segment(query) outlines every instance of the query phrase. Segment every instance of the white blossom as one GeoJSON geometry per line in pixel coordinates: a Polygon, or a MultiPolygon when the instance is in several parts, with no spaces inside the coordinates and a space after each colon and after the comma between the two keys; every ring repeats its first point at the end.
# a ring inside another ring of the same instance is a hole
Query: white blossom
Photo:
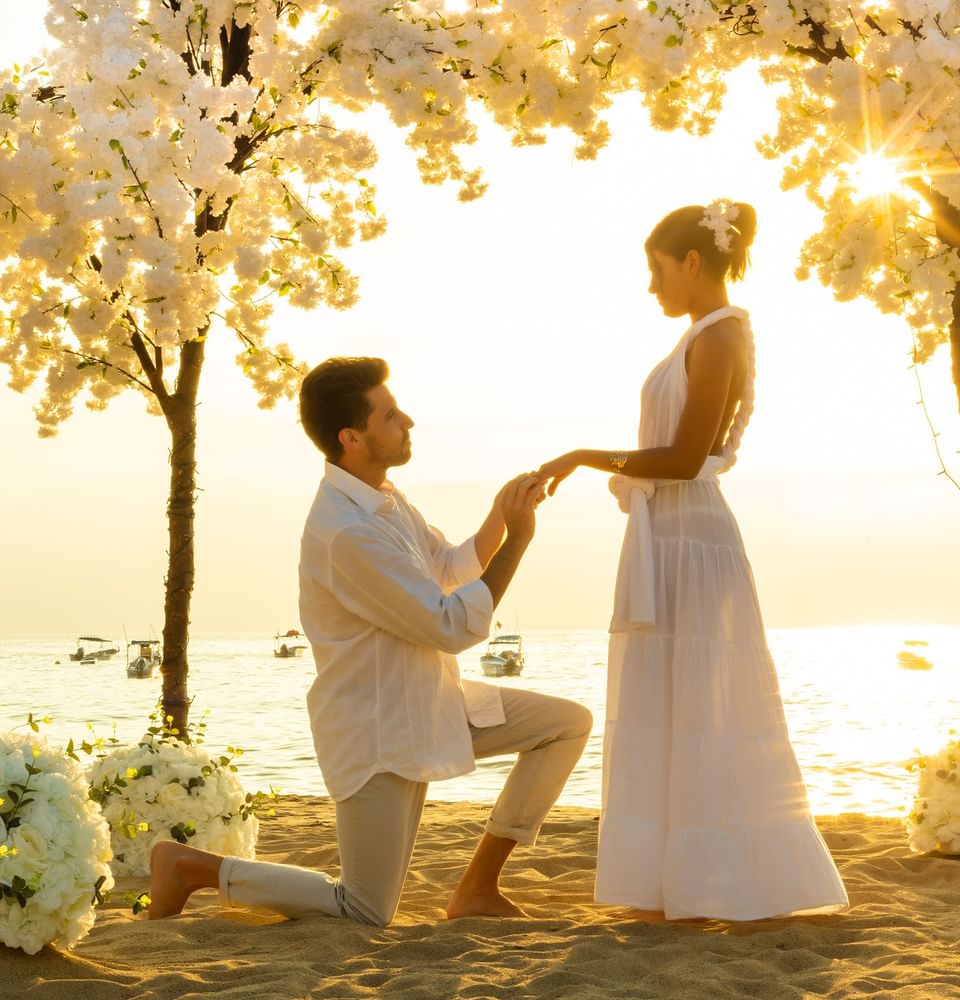
{"type": "Polygon", "coordinates": [[[567,128],[577,136],[577,157],[592,159],[610,138],[606,114],[617,94],[637,92],[656,127],[706,133],[721,110],[728,71],[753,60],[780,90],[778,127],[759,146],[783,164],[783,185],[803,188],[822,213],[822,224],[803,246],[799,274],[815,274],[842,299],[863,296],[910,323],[924,357],[945,339],[960,271],[956,249],[937,229],[931,198],[960,210],[960,6],[947,0],[814,0],[719,4],[706,0],[501,0],[451,4],[411,0],[391,4],[206,0],[171,9],[160,0],[118,5],[114,0],[50,0],[46,25],[56,44],[42,59],[20,61],[36,70],[0,73],[0,359],[18,390],[44,375],[48,390],[37,411],[42,433],[52,433],[81,394],[99,407],[124,384],[151,393],[138,342],[168,352],[199,335],[237,335],[242,365],[267,404],[296,390],[301,368],[270,341],[272,304],[281,294],[302,308],[351,306],[359,287],[338,254],[357,240],[376,238],[386,226],[365,176],[377,156],[369,138],[338,126],[337,113],[381,104],[406,135],[425,183],[454,182],[462,199],[481,197],[488,181],[465,153],[476,140],[480,107],[521,145],[542,142],[550,129],[567,128]],[[903,184],[893,191],[868,197],[851,181],[856,162],[875,150],[897,163],[903,184]],[[250,50],[239,65],[229,62],[233,43],[250,50]]]}
{"type": "Polygon", "coordinates": [[[94,763],[88,776],[93,790],[110,787],[101,802],[103,815],[109,825],[113,854],[112,869],[116,876],[149,874],[150,853],[157,841],[178,839],[200,849],[237,857],[254,858],[259,821],[249,808],[248,799],[236,775],[202,746],[173,739],[148,736],[141,743],[116,749],[94,763]],[[125,783],[117,787],[118,777],[125,783]]]}
{"type": "Polygon", "coordinates": [[[112,856],[108,826],[89,796],[82,769],[61,751],[50,748],[42,737],[0,732],[0,840],[0,886],[7,890],[0,898],[0,943],[35,955],[48,943],[69,949],[88,934],[95,920],[95,889],[105,893],[114,884],[109,865],[112,856]],[[16,896],[16,887],[25,885],[29,891],[20,903],[16,896]]]}
{"type": "Polygon", "coordinates": [[[936,754],[921,757],[917,762],[918,786],[912,809],[905,821],[910,848],[917,853],[927,853],[938,849],[949,854],[960,854],[960,741],[952,740],[936,754]]]}

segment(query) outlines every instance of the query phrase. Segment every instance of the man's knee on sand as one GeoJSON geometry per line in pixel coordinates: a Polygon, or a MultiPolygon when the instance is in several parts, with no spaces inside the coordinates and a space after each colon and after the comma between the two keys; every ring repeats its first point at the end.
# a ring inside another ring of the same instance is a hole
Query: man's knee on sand
{"type": "Polygon", "coordinates": [[[344,911],[347,918],[364,925],[378,927],[386,927],[391,923],[396,913],[397,907],[397,902],[392,907],[388,904],[372,902],[347,894],[344,903],[344,911]]]}
{"type": "Polygon", "coordinates": [[[580,703],[564,699],[566,707],[565,713],[566,717],[562,737],[570,739],[587,738],[592,731],[593,723],[593,716],[589,709],[580,703]]]}
{"type": "Polygon", "coordinates": [[[337,901],[341,916],[363,925],[378,927],[385,927],[391,923],[397,911],[400,893],[381,887],[381,891],[362,884],[355,884],[352,888],[343,882],[337,882],[337,901]]]}

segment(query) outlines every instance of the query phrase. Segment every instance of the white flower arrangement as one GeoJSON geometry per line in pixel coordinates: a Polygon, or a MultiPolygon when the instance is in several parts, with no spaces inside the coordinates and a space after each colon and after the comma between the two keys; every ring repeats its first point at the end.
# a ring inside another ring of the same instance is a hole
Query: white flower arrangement
{"type": "Polygon", "coordinates": [[[918,787],[913,807],[905,821],[910,849],[916,853],[926,853],[937,850],[950,854],[960,854],[960,741],[952,731],[954,739],[935,754],[920,757],[909,766],[911,770],[919,770],[918,787]]]}
{"type": "Polygon", "coordinates": [[[9,947],[19,948],[32,956],[49,943],[69,949],[87,935],[95,920],[95,907],[114,883],[110,868],[111,851],[109,827],[91,797],[82,768],[63,751],[52,749],[37,733],[38,725],[31,715],[27,720],[34,734],[0,733],[0,942],[9,947]]]}
{"type": "Polygon", "coordinates": [[[741,232],[734,224],[739,216],[740,210],[735,204],[725,199],[718,199],[705,207],[703,217],[699,225],[712,230],[715,244],[720,251],[726,253],[732,252],[732,232],[741,232]]]}
{"type": "Polygon", "coordinates": [[[116,876],[148,874],[151,850],[158,841],[173,840],[212,852],[246,858],[254,858],[259,822],[253,810],[266,795],[245,793],[239,781],[233,761],[243,750],[229,746],[226,753],[216,757],[203,748],[196,732],[190,744],[165,727],[153,725],[138,744],[117,748],[99,758],[89,770],[90,796],[98,803],[109,826],[113,850],[112,870],[116,876]]]}

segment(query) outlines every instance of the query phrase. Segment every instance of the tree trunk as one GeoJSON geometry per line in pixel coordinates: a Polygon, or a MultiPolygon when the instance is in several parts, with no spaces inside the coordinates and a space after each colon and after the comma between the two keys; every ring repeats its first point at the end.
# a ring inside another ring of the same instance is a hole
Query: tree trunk
{"type": "Polygon", "coordinates": [[[196,487],[196,405],[198,384],[204,356],[204,339],[197,339],[182,346],[176,391],[164,401],[163,409],[171,435],[170,467],[171,471],[167,511],[169,538],[163,633],[162,692],[163,713],[170,727],[179,731],[181,738],[186,739],[189,708],[187,679],[190,606],[195,577],[194,533],[196,487]]]}

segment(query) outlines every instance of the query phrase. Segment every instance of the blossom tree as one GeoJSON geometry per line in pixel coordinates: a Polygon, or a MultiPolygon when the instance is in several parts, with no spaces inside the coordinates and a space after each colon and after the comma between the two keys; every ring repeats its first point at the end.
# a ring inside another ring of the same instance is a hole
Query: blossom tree
{"type": "Polygon", "coordinates": [[[51,1],[46,26],[58,45],[34,68],[9,70],[0,84],[4,129],[0,150],[0,198],[6,205],[0,232],[0,305],[4,322],[0,350],[15,389],[24,389],[44,372],[47,388],[36,411],[41,435],[53,434],[80,395],[97,411],[127,387],[144,394],[152,411],[162,414],[170,430],[169,545],[163,629],[163,700],[181,731],[187,720],[187,651],[190,600],[194,581],[194,535],[196,411],[206,340],[227,330],[239,340],[239,360],[266,405],[294,391],[302,373],[286,345],[267,342],[272,293],[306,309],[322,303],[344,309],[356,299],[356,281],[335,256],[355,239],[375,237],[385,226],[375,214],[372,189],[363,176],[376,157],[367,137],[337,128],[320,108],[314,70],[320,62],[336,57],[298,42],[294,4],[144,2],[123,3],[94,0],[86,5],[51,1]]]}
{"type": "Polygon", "coordinates": [[[782,161],[784,186],[801,186],[822,212],[822,226],[802,247],[798,274],[816,273],[842,300],[862,295],[910,324],[920,362],[949,340],[960,398],[960,7],[947,0],[768,0],[736,5],[713,0],[382,0],[48,0],[48,30],[57,45],[40,61],[0,74],[0,313],[0,357],[19,391],[44,374],[47,389],[36,411],[41,434],[53,434],[79,397],[98,410],[125,387],[141,393],[170,428],[169,558],[164,625],[164,702],[179,724],[186,722],[188,617],[193,578],[196,407],[207,337],[236,336],[240,361],[266,406],[295,391],[301,372],[287,347],[268,337],[272,297],[285,295],[294,305],[348,307],[357,295],[356,281],[335,256],[340,248],[383,231],[365,175],[375,157],[368,138],[335,125],[336,110],[382,105],[408,137],[425,183],[456,182],[465,201],[484,193],[482,173],[462,160],[482,113],[510,131],[518,145],[544,142],[548,129],[566,127],[578,136],[578,156],[593,158],[610,136],[605,114],[618,93],[639,92],[655,126],[707,133],[722,105],[727,72],[752,60],[780,94],[776,134],[756,137],[765,153],[782,161]]]}

